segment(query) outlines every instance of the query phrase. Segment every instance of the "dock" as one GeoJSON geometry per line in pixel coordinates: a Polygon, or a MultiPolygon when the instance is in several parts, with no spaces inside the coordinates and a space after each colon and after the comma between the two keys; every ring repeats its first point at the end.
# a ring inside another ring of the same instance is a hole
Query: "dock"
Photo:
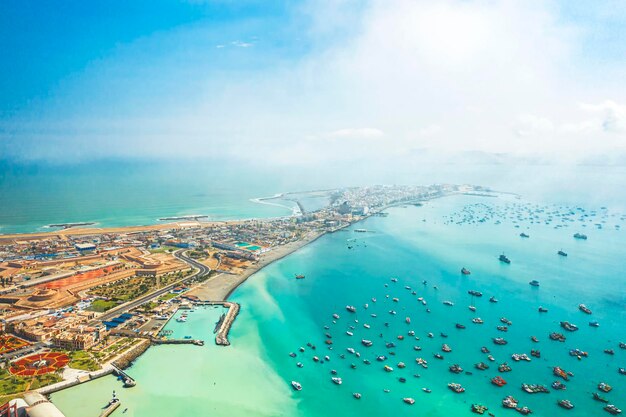
{"type": "Polygon", "coordinates": [[[111,403],[100,413],[99,417],[107,417],[111,415],[121,404],[120,401],[115,401],[111,403]]]}
{"type": "Polygon", "coordinates": [[[229,346],[228,334],[232,325],[238,314],[241,306],[237,303],[225,301],[195,301],[194,305],[219,305],[225,308],[228,308],[228,311],[217,329],[215,340],[215,344],[222,346],[229,346]]]}
{"type": "Polygon", "coordinates": [[[127,388],[133,387],[136,385],[136,381],[130,376],[125,372],[116,366],[112,364],[111,365],[113,369],[113,374],[114,374],[119,377],[124,381],[124,387],[127,388]]]}

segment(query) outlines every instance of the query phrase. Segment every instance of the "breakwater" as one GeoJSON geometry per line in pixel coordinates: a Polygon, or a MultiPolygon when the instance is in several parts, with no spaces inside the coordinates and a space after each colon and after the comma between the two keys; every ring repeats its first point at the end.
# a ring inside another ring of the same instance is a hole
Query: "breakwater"
{"type": "Polygon", "coordinates": [[[194,303],[197,305],[217,305],[225,307],[223,308],[228,308],[228,312],[226,314],[217,330],[215,340],[215,344],[222,346],[229,346],[228,334],[233,323],[239,313],[240,305],[237,303],[225,301],[213,302],[215,301],[199,301],[194,303]]]}

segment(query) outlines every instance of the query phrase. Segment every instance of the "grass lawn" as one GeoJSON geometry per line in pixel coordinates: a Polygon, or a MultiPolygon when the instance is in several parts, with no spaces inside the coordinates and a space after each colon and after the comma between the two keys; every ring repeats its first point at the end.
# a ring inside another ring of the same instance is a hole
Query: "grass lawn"
{"type": "Polygon", "coordinates": [[[52,373],[31,377],[22,377],[10,374],[7,370],[2,369],[0,372],[0,399],[4,400],[6,397],[6,400],[17,397],[19,393],[23,392],[28,389],[32,390],[61,381],[62,377],[56,373],[52,373]]]}
{"type": "Polygon", "coordinates": [[[100,367],[89,352],[83,351],[74,351],[69,353],[70,361],[68,365],[72,368],[77,369],[88,371],[94,371],[100,369],[100,367]]]}
{"type": "Polygon", "coordinates": [[[104,312],[116,306],[118,303],[115,301],[95,300],[95,302],[94,300],[89,308],[89,310],[97,312],[104,312]]]}
{"type": "Polygon", "coordinates": [[[177,250],[181,248],[179,248],[165,245],[162,246],[156,249],[150,249],[149,252],[155,254],[153,253],[157,253],[172,252],[177,250]]]}

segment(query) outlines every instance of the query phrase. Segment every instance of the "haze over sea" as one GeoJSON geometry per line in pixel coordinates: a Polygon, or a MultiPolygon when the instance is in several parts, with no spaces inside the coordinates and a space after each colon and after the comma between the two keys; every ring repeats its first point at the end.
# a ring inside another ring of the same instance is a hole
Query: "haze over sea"
{"type": "MultiPolygon", "coordinates": [[[[576,178],[554,175],[561,171],[540,167],[520,168],[522,181],[514,182],[493,166],[490,177],[476,178],[470,168],[439,171],[428,181],[425,168],[403,182],[471,182],[524,194],[520,200],[511,195],[494,198],[456,196],[435,200],[422,207],[407,206],[390,209],[388,218],[372,217],[342,232],[327,235],[249,278],[230,298],[243,306],[231,333],[231,346],[225,349],[212,344],[212,331],[221,309],[197,309],[186,323],[169,322],[174,337],[190,336],[208,341],[205,346],[159,346],[150,348],[128,371],[138,382],[137,387],[125,391],[114,377],[107,377],[51,395],[53,400],[68,417],[96,417],[115,389],[129,417],[204,415],[225,416],[347,416],[412,415],[435,416],[470,415],[469,404],[481,402],[497,415],[517,415],[500,407],[501,398],[511,393],[538,416],[561,415],[578,416],[601,415],[601,404],[590,399],[598,382],[605,381],[615,388],[606,396],[617,403],[626,396],[623,379],[616,369],[625,365],[626,353],[616,345],[625,335],[626,300],[623,288],[625,234],[624,221],[623,168],[600,171],[588,167],[575,170],[576,178]],[[527,218],[516,223],[508,217],[543,209],[542,220],[551,209],[563,214],[580,207],[599,214],[584,226],[577,220],[555,229],[558,219],[547,225],[541,220],[527,218]],[[556,379],[550,367],[558,365],[574,373],[565,391],[530,395],[519,390],[521,382],[549,384],[556,379]],[[580,331],[566,334],[566,343],[550,341],[548,336],[564,319],[579,325],[580,331]],[[497,364],[508,361],[514,370],[502,375],[509,383],[503,388],[495,388],[488,379],[498,374],[497,364]],[[528,363],[512,361],[511,353],[529,353],[531,348],[541,349],[541,357],[528,363]],[[504,315],[514,323],[506,334],[495,329],[504,315]],[[556,405],[557,399],[569,398],[577,407],[567,412],[556,405]],[[448,366],[456,362],[474,375],[450,374],[448,366]],[[453,394],[445,384],[459,381],[466,389],[465,394],[453,394]],[[447,342],[453,350],[440,361],[432,356],[447,342]],[[589,357],[579,360],[567,353],[576,347],[589,352],[589,357]],[[578,303],[586,303],[594,312],[590,317],[577,310],[578,303]],[[510,266],[499,263],[497,257],[503,251],[513,260],[510,266]],[[340,387],[331,383],[331,368],[344,380],[340,387]],[[490,363],[479,348],[487,345],[496,360],[490,363]],[[292,379],[301,382],[304,390],[295,393],[288,384],[292,379]],[[504,336],[509,345],[496,347],[490,338],[504,336]],[[326,350],[325,332],[332,333],[333,351],[326,350]],[[476,370],[473,365],[481,360],[491,365],[487,371],[476,370]],[[330,356],[330,362],[313,363],[312,356],[330,356]],[[466,292],[471,289],[483,291],[483,298],[473,298],[466,292]],[[587,242],[573,239],[575,231],[589,235],[587,242]],[[417,399],[413,408],[402,403],[403,396],[417,399]],[[366,349],[359,343],[362,338],[373,340],[374,346],[366,349]],[[428,360],[428,370],[416,365],[416,357],[428,360]],[[358,307],[355,316],[344,310],[349,303],[358,307]],[[604,214],[606,222],[601,230],[593,226],[604,214]],[[361,359],[346,352],[348,346],[360,351],[361,359]],[[468,278],[459,273],[462,265],[473,271],[468,278]],[[539,289],[527,285],[532,278],[541,281],[539,289]],[[536,189],[531,181],[540,177],[544,187],[536,189]],[[588,326],[589,319],[600,321],[599,329],[588,326]],[[484,325],[472,324],[472,317],[482,317],[484,325]],[[540,304],[550,310],[544,315],[536,312],[540,304]],[[396,371],[384,373],[383,364],[390,364],[396,371]],[[395,342],[398,347],[386,350],[384,342],[395,342]],[[614,357],[602,352],[606,347],[615,349],[614,357]],[[428,301],[427,307],[416,302],[419,295],[428,301]],[[389,357],[384,363],[374,359],[383,353],[389,357]],[[333,325],[331,315],[336,312],[342,317],[333,325]],[[487,302],[492,294],[501,300],[496,304],[487,302]],[[305,280],[294,280],[295,273],[305,273],[305,280]],[[454,308],[441,304],[444,299],[454,301],[454,308]],[[357,402],[351,394],[358,391],[364,396],[357,402]],[[528,240],[518,237],[522,230],[531,236],[528,240]],[[454,329],[457,322],[467,325],[465,330],[454,329]],[[355,228],[366,228],[370,233],[354,233],[355,228]],[[558,257],[557,250],[567,251],[569,257],[558,257]],[[474,314],[466,307],[472,303],[478,308],[474,314]],[[536,335],[541,342],[533,344],[529,336],[536,335]],[[420,391],[423,386],[432,389],[431,395],[420,391]],[[354,325],[353,338],[344,333],[354,325]],[[412,329],[420,341],[406,335],[412,329]],[[407,365],[403,370],[396,367],[401,360],[407,365]],[[314,352],[307,345],[308,341],[318,347],[314,352]],[[417,295],[403,287],[410,286],[417,295]]],[[[160,206],[156,196],[139,205],[131,190],[143,188],[130,184],[118,196],[118,213],[137,213],[128,217],[106,216],[112,224],[131,224],[133,220],[188,213],[211,214],[217,218],[290,214],[261,205],[229,212],[252,197],[280,192],[331,186],[325,178],[296,187],[275,174],[254,175],[256,186],[239,185],[222,188],[229,176],[219,177],[223,194],[215,193],[216,173],[173,178],[152,167],[154,184],[159,184],[165,202],[160,206]],[[187,204],[203,190],[207,195],[202,203],[187,204]]],[[[108,195],[114,197],[115,169],[110,174],[108,195]]],[[[105,221],[98,217],[64,219],[105,221]]]]}

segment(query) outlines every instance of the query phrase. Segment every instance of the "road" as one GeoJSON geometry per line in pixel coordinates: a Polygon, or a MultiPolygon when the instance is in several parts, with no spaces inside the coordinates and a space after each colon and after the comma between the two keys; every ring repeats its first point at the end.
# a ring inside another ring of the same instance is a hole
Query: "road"
{"type": "Polygon", "coordinates": [[[170,291],[175,287],[197,276],[201,276],[209,274],[210,268],[199,262],[184,255],[185,250],[179,250],[173,253],[175,257],[196,269],[194,273],[180,280],[170,284],[158,290],[140,297],[128,303],[119,306],[112,309],[97,317],[93,322],[105,321],[131,310],[145,303],[170,291]]]}

